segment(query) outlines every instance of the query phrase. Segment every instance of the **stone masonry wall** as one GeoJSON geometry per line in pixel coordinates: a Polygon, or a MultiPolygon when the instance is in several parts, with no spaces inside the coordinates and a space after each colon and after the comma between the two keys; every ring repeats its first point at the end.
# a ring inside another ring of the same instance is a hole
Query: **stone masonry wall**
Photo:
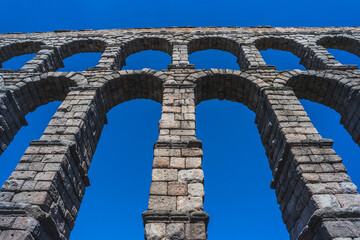
{"type": "Polygon", "coordinates": [[[213,99],[228,100],[244,104],[256,114],[256,122],[273,176],[272,187],[275,191],[282,215],[291,239],[308,240],[332,239],[337,240],[360,239],[360,196],[356,187],[347,174],[341,159],[332,148],[332,140],[322,138],[312,124],[298,99],[308,99],[335,109],[341,116],[341,122],[357,144],[360,145],[360,72],[355,65],[341,65],[325,48],[334,48],[344,50],[360,56],[360,28],[271,28],[267,27],[249,28],[185,28],[58,31],[52,33],[0,34],[0,64],[13,57],[36,52],[35,57],[17,71],[0,69],[0,154],[4,152],[20,128],[26,124],[25,115],[40,106],[55,100],[63,101],[40,139],[31,142],[13,173],[0,189],[0,239],[9,240],[68,239],[73,228],[86,188],[91,184],[87,174],[109,110],[120,103],[134,99],[151,99],[162,104],[158,141],[154,145],[154,158],[148,210],[142,213],[146,240],[206,240],[209,217],[204,210],[204,179],[207,175],[202,170],[202,142],[196,138],[196,105],[203,101],[213,99]],[[197,69],[189,60],[188,54],[207,49],[216,49],[229,52],[236,57],[241,70],[216,69],[206,70],[197,69]],[[161,71],[148,69],[138,70],[122,70],[128,56],[144,50],[159,50],[171,55],[172,61],[168,68],[161,71]],[[265,63],[259,51],[270,48],[288,51],[296,55],[307,70],[276,71],[275,67],[265,63]],[[62,67],[64,58],[83,52],[101,52],[102,56],[97,66],[82,72],[55,72],[62,67]]]}

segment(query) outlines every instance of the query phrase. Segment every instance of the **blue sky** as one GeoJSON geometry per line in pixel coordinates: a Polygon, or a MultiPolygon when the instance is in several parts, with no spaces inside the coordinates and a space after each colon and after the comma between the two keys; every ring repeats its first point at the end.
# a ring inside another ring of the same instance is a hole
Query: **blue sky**
{"type": "MultiPolygon", "coordinates": [[[[334,1],[228,1],[114,1],[110,0],[100,1],[89,0],[85,1],[15,1],[5,0],[2,5],[0,33],[15,32],[51,31],[59,29],[101,29],[135,27],[196,26],[256,26],[260,25],[281,26],[359,26],[358,10],[360,6],[360,2],[356,0],[334,1]]],[[[199,104],[197,108],[197,137],[203,141],[204,156],[203,167],[205,175],[205,211],[211,215],[208,232],[210,240],[231,239],[288,239],[288,234],[281,218],[274,191],[270,189],[271,174],[254,120],[256,115],[242,104],[225,101],[211,100],[199,104]]],[[[153,152],[152,147],[158,136],[158,123],[161,111],[161,104],[148,100],[135,100],[114,107],[108,114],[108,123],[103,132],[89,172],[91,186],[87,189],[71,239],[143,239],[143,230],[141,212],[146,210],[150,185],[153,152]]],[[[340,124],[340,116],[333,110],[315,103],[304,100],[301,101],[313,122],[323,137],[335,139],[334,148],[343,159],[353,181],[360,186],[360,177],[359,148],[340,124]]],[[[41,135],[60,103],[54,102],[39,108],[26,116],[30,126],[23,127],[9,147],[0,158],[0,185],[6,180],[16,165],[31,140],[39,139],[41,135]]],[[[213,50],[192,53],[189,60],[198,68],[221,68],[238,69],[235,57],[229,53],[213,50]]],[[[158,70],[167,68],[171,61],[169,56],[161,52],[145,51],[128,57],[126,69],[139,69],[146,67],[158,70]]],[[[291,69],[304,69],[298,64],[299,59],[290,53],[271,50],[261,52],[267,64],[276,65],[278,70],[291,69]]],[[[58,71],[78,71],[95,66],[100,56],[99,54],[79,54],[65,60],[65,68],[58,71]]],[[[337,60],[345,64],[360,64],[360,58],[346,52],[330,50],[337,60]]],[[[6,68],[18,69],[32,56],[25,56],[12,59],[2,65],[6,68]]]]}

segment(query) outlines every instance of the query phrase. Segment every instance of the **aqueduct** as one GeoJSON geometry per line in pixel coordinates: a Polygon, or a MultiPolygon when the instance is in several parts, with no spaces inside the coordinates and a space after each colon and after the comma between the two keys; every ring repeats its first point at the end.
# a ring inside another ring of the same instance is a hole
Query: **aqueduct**
{"type": "Polygon", "coordinates": [[[0,153],[4,152],[20,128],[26,124],[25,115],[40,106],[55,100],[63,101],[40,139],[31,142],[13,173],[1,188],[0,199],[0,239],[12,240],[35,239],[68,239],[73,228],[89,179],[87,173],[104,125],[106,121],[106,113],[114,106],[133,99],[151,99],[162,104],[162,112],[159,127],[159,137],[154,146],[154,160],[148,210],[143,213],[146,240],[174,239],[203,240],[207,238],[206,231],[209,217],[203,210],[204,192],[204,174],[202,170],[202,145],[195,135],[195,106],[203,101],[213,99],[226,99],[244,104],[256,114],[256,122],[268,159],[273,176],[271,187],[275,189],[278,203],[291,239],[334,239],[341,240],[360,239],[360,197],[356,186],[352,183],[340,158],[332,148],[332,140],[322,138],[314,127],[298,99],[308,99],[335,109],[342,117],[342,123],[355,142],[360,145],[360,72],[355,65],[341,65],[325,48],[334,48],[344,50],[360,56],[360,28],[197,28],[186,27],[179,28],[60,31],[52,33],[0,34],[0,63],[20,54],[36,53],[35,57],[17,71],[0,69],[0,153]],[[229,52],[236,56],[241,71],[219,69],[203,70],[195,69],[187,57],[191,53],[208,49],[216,49],[229,52]],[[172,56],[172,62],[166,70],[120,70],[126,63],[126,56],[145,50],[160,50],[172,56]],[[298,56],[307,71],[276,71],[274,67],[266,64],[259,51],[270,48],[288,51],[298,56]],[[101,60],[95,67],[82,72],[55,72],[62,67],[64,58],[83,52],[102,52],[101,60]]]}

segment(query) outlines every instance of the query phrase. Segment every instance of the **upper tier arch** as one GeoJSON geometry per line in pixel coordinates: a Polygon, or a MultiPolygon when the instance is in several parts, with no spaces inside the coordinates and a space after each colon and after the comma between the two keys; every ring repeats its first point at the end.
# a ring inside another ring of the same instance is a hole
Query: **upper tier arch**
{"type": "Polygon", "coordinates": [[[22,126],[26,126],[27,124],[25,117],[29,112],[33,112],[39,107],[53,101],[63,101],[69,92],[71,87],[80,86],[87,83],[86,77],[73,73],[44,73],[44,74],[27,77],[28,78],[18,79],[16,84],[14,85],[7,86],[4,91],[0,92],[0,139],[0,154],[2,154],[13,139],[22,126]]]}
{"type": "Polygon", "coordinates": [[[360,57],[360,41],[357,39],[351,36],[342,35],[340,36],[325,36],[320,38],[316,43],[326,48],[343,50],[354,54],[355,55],[360,57]]]}
{"type": "Polygon", "coordinates": [[[8,44],[4,44],[2,47],[0,44],[0,68],[2,67],[2,63],[14,57],[23,55],[36,53],[40,50],[42,45],[44,45],[44,43],[40,41],[28,41],[24,40],[26,41],[18,41],[8,44]]]}
{"type": "Polygon", "coordinates": [[[119,52],[120,58],[119,69],[126,65],[126,58],[131,55],[139,52],[148,50],[161,51],[170,55],[171,56],[173,52],[173,46],[171,42],[167,39],[159,37],[139,37],[141,38],[136,38],[128,41],[121,44],[119,48],[120,50],[120,54],[119,52]]]}
{"type": "Polygon", "coordinates": [[[357,144],[360,145],[360,111],[358,110],[360,105],[360,92],[358,88],[359,84],[360,84],[359,79],[356,75],[344,75],[339,72],[331,74],[310,71],[308,72],[293,72],[293,77],[291,77],[287,80],[286,85],[292,87],[297,97],[301,99],[307,99],[311,101],[319,103],[334,109],[341,115],[341,122],[357,144]]]}
{"type": "Polygon", "coordinates": [[[308,46],[294,39],[289,38],[285,37],[277,37],[271,36],[269,37],[265,37],[259,38],[254,42],[256,47],[259,51],[263,50],[272,49],[286,51],[293,53],[296,56],[300,58],[300,64],[304,66],[307,69],[324,69],[325,65],[324,61],[320,58],[316,52],[308,46]]]}

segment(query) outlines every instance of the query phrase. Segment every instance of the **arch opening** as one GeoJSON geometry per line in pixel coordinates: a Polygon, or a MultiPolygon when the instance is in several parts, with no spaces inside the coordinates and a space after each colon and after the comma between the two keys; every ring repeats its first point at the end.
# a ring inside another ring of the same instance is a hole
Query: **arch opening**
{"type": "Polygon", "coordinates": [[[18,70],[22,68],[25,64],[36,56],[36,54],[26,54],[18,56],[17,56],[10,59],[3,63],[2,64],[2,68],[0,69],[18,70]]]}
{"type": "Polygon", "coordinates": [[[335,49],[327,48],[327,51],[338,61],[342,64],[345,65],[357,65],[358,69],[360,65],[360,57],[355,54],[352,53],[344,50],[335,49]]]}
{"type": "MultiPolygon", "coordinates": [[[[104,41],[96,39],[88,39],[86,40],[76,40],[65,44],[60,46],[59,48],[61,59],[65,63],[66,63],[65,67],[66,71],[69,63],[74,66],[70,69],[73,71],[86,70],[86,67],[94,66],[95,61],[97,61],[95,65],[97,65],[100,59],[102,54],[105,50],[107,45],[104,41]],[[71,57],[76,54],[77,56],[72,60],[68,61],[67,58],[71,57]],[[77,65],[74,64],[77,62],[77,65]],[[90,65],[85,64],[91,64],[90,65]]],[[[62,71],[65,69],[61,69],[62,71]]]]}
{"type": "Polygon", "coordinates": [[[222,69],[228,68],[226,69],[240,70],[240,68],[237,62],[237,58],[232,54],[228,52],[223,51],[214,49],[208,49],[210,50],[205,50],[197,51],[189,55],[189,63],[194,64],[196,69],[209,69],[213,68],[222,69]]]}
{"type": "Polygon", "coordinates": [[[290,52],[278,50],[270,49],[266,49],[268,50],[264,50],[260,51],[261,54],[265,62],[269,65],[274,65],[276,68],[276,70],[281,71],[285,70],[294,69],[306,70],[306,68],[301,64],[300,63],[301,60],[295,55],[290,52]]]}
{"type": "Polygon", "coordinates": [[[59,101],[54,101],[37,108],[37,110],[33,112],[26,115],[26,121],[28,122],[28,126],[21,128],[7,149],[0,157],[1,166],[0,171],[0,181],[2,187],[4,181],[8,178],[19,162],[19,160],[25,151],[28,146],[30,141],[39,139],[59,106],[61,102],[59,101]]]}
{"type": "Polygon", "coordinates": [[[272,177],[267,161],[264,148],[260,140],[254,120],[255,113],[248,111],[244,105],[227,101],[212,100],[203,102],[198,105],[196,114],[197,124],[197,138],[202,140],[204,153],[203,168],[205,176],[205,196],[204,209],[211,217],[208,228],[209,239],[218,239],[222,238],[231,239],[238,235],[239,229],[243,238],[248,239],[253,238],[254,232],[258,232],[256,238],[267,238],[268,235],[277,236],[277,239],[288,239],[288,233],[283,223],[274,192],[269,187],[272,177]],[[262,232],[257,231],[259,219],[268,219],[262,232]],[[237,221],[226,221],[226,219],[233,219],[234,215],[242,214],[237,221]]]}
{"type": "Polygon", "coordinates": [[[360,41],[356,39],[350,38],[352,37],[342,36],[325,36],[327,37],[323,37],[316,42],[317,44],[322,46],[326,48],[342,50],[346,51],[360,57],[360,41]]]}
{"type": "Polygon", "coordinates": [[[332,139],[334,142],[333,149],[342,157],[343,163],[348,170],[347,173],[351,177],[355,185],[360,186],[360,180],[359,176],[360,168],[360,163],[356,157],[360,155],[360,149],[354,141],[352,141],[351,137],[345,129],[340,123],[340,114],[326,106],[319,103],[308,100],[301,100],[302,105],[316,128],[323,137],[332,139]]]}
{"type": "Polygon", "coordinates": [[[64,76],[59,76],[55,77],[46,74],[25,79],[27,83],[23,82],[18,87],[1,95],[0,101],[3,106],[0,112],[0,126],[2,130],[0,141],[0,155],[4,152],[22,126],[27,125],[25,117],[29,112],[33,112],[39,107],[54,101],[63,101],[69,91],[69,87],[75,86],[75,83],[70,79],[64,76]]]}
{"type": "Polygon", "coordinates": [[[359,68],[360,60],[360,58],[356,58],[355,56],[360,57],[360,41],[351,37],[345,36],[326,36],[321,38],[315,43],[327,49],[328,51],[332,56],[329,56],[332,58],[340,62],[341,64],[345,65],[357,65],[357,68],[359,68]],[[351,53],[349,54],[346,53],[351,53]]]}
{"type": "MultiPolygon", "coordinates": [[[[125,43],[120,47],[120,56],[121,56],[119,69],[120,68],[121,69],[127,64],[126,62],[128,57],[134,54],[145,51],[149,50],[156,51],[164,52],[170,56],[172,55],[172,45],[168,40],[161,38],[153,37],[149,37],[147,38],[138,38],[125,43]]],[[[129,62],[137,69],[140,67],[134,63],[129,62]]],[[[146,58],[146,52],[144,56],[142,53],[140,58],[146,58]]],[[[160,55],[156,53],[159,58],[160,55]]],[[[134,61],[131,59],[130,57],[130,61],[134,61]]],[[[164,69],[162,65],[162,69],[164,69]]],[[[163,61],[165,60],[160,60],[163,61]]]]}
{"type": "MultiPolygon", "coordinates": [[[[226,63],[221,63],[222,68],[239,69],[239,59],[240,55],[243,55],[240,44],[235,41],[231,39],[218,37],[205,37],[191,40],[188,44],[188,52],[190,59],[190,63],[192,63],[192,60],[198,61],[197,55],[201,54],[205,54],[206,57],[212,57],[208,60],[213,60],[220,57],[220,61],[222,60],[226,60],[226,63]],[[234,55],[236,59],[230,59],[230,57],[224,54],[219,56],[219,52],[213,50],[218,50],[226,52],[234,55]],[[198,51],[201,51],[201,53],[197,54],[198,51]],[[210,51],[204,51],[208,49],[210,51]],[[237,65],[235,68],[235,64],[237,65]],[[197,53],[194,55],[192,54],[197,53]]],[[[219,62],[219,59],[213,62],[219,62]]],[[[203,68],[202,66],[198,68],[203,68]]],[[[205,65],[208,66],[208,63],[205,65]]],[[[199,65],[201,66],[199,61],[199,65]]],[[[214,65],[209,65],[212,66],[214,65]]]]}
{"type": "Polygon", "coordinates": [[[345,79],[341,76],[324,77],[323,75],[317,76],[318,75],[301,74],[291,78],[287,81],[287,85],[293,88],[295,93],[298,98],[307,100],[324,105],[333,109],[340,114],[341,118],[340,122],[348,132],[356,144],[360,145],[360,114],[357,107],[360,103],[359,100],[356,96],[356,91],[351,90],[351,79],[345,79]],[[350,86],[346,84],[350,82],[350,86]]]}
{"type": "Polygon", "coordinates": [[[148,197],[151,181],[151,173],[153,157],[153,149],[152,147],[158,136],[158,122],[160,118],[161,106],[160,104],[150,100],[143,100],[137,99],[118,105],[109,111],[107,115],[108,125],[104,127],[97,149],[93,158],[89,173],[91,185],[86,191],[74,229],[71,234],[71,239],[84,239],[82,238],[95,239],[104,238],[111,239],[115,236],[120,239],[139,239],[143,238],[143,229],[141,212],[147,210],[148,197]],[[97,221],[100,219],[108,219],[105,221],[97,221]],[[138,150],[141,145],[141,151],[138,150]]]}
{"type": "Polygon", "coordinates": [[[78,53],[67,58],[63,61],[64,67],[60,68],[56,71],[68,72],[75,71],[85,71],[89,68],[91,68],[95,67],[98,63],[101,57],[102,53],[78,53]]]}
{"type": "Polygon", "coordinates": [[[264,51],[270,49],[283,51],[292,53],[294,55],[300,59],[299,65],[300,64],[302,65],[307,69],[317,68],[313,65],[318,65],[318,63],[316,63],[316,59],[311,59],[315,57],[315,53],[307,47],[299,43],[292,39],[272,37],[268,37],[270,38],[262,38],[255,41],[255,45],[258,50],[260,51],[264,51]]]}
{"type": "Polygon", "coordinates": [[[139,70],[144,68],[148,68],[156,70],[160,70],[167,69],[167,65],[171,64],[171,56],[168,54],[162,51],[156,50],[146,50],[132,54],[126,58],[126,65],[121,69],[126,70],[139,70]]]}

